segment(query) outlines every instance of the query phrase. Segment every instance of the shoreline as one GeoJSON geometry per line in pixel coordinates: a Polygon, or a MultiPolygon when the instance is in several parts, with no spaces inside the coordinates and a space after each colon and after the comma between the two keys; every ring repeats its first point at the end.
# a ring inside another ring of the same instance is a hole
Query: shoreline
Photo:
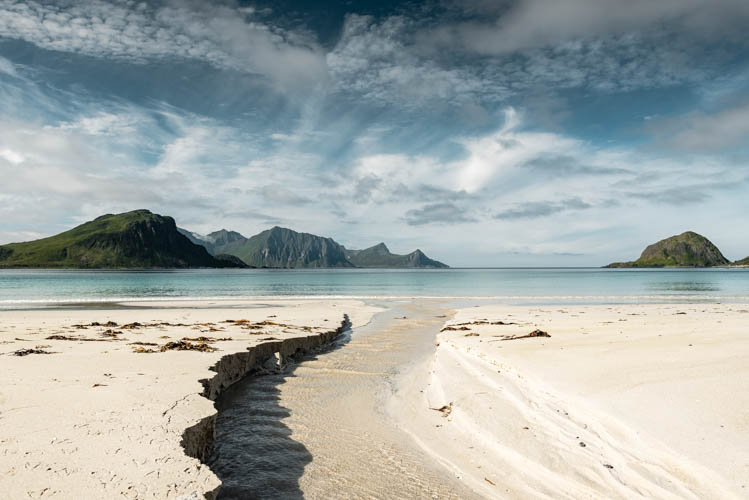
{"type": "Polygon", "coordinates": [[[749,295],[654,295],[542,295],[538,296],[514,295],[480,296],[440,295],[285,295],[223,296],[202,297],[198,296],[182,297],[131,297],[62,299],[0,300],[0,312],[31,311],[53,311],[124,310],[196,308],[202,309],[236,307],[243,307],[252,302],[290,303],[299,302],[384,300],[382,301],[415,300],[433,300],[464,301],[494,303],[506,301],[504,305],[515,306],[597,306],[636,305],[643,304],[664,305],[731,304],[737,305],[749,303],[749,295]]]}
{"type": "Polygon", "coordinates": [[[221,482],[202,461],[213,437],[216,412],[213,401],[222,390],[254,370],[273,369],[286,357],[303,353],[333,340],[348,326],[366,324],[377,309],[355,301],[319,301],[313,302],[274,302],[251,308],[201,308],[163,309],[157,308],[30,312],[24,311],[5,312],[0,330],[1,370],[5,384],[0,391],[0,485],[6,494],[16,497],[80,498],[82,490],[96,497],[149,498],[215,498],[221,482]],[[204,352],[161,350],[171,342],[197,347],[204,352]],[[28,355],[12,355],[29,349],[28,355]]]}

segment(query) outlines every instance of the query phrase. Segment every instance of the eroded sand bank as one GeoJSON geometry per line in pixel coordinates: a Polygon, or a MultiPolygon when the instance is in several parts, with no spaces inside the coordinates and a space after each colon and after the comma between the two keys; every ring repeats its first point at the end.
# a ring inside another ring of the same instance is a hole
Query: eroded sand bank
{"type": "Polygon", "coordinates": [[[251,304],[241,303],[171,303],[127,304],[128,308],[102,308],[83,310],[8,311],[0,313],[0,488],[4,498],[201,498],[218,490],[219,479],[197,459],[186,455],[182,439],[195,456],[203,453],[208,424],[215,414],[213,402],[202,395],[215,396],[220,387],[236,379],[256,361],[255,354],[265,356],[274,352],[312,347],[329,338],[347,315],[354,326],[365,324],[377,309],[352,300],[297,301],[283,300],[251,304]],[[228,361],[218,374],[209,369],[221,360],[228,361]],[[201,350],[164,350],[166,345],[174,348],[196,346],[201,350]],[[237,353],[248,353],[252,355],[226,358],[237,353]],[[187,344],[169,344],[187,338],[187,344]],[[184,434],[189,427],[196,432],[184,434]]]}
{"type": "Polygon", "coordinates": [[[480,493],[490,498],[741,498],[749,497],[749,331],[749,307],[741,305],[631,305],[542,307],[486,306],[461,309],[438,337],[435,356],[404,378],[390,409],[396,419],[427,451],[480,493]],[[518,338],[538,329],[552,335],[518,338]]]}

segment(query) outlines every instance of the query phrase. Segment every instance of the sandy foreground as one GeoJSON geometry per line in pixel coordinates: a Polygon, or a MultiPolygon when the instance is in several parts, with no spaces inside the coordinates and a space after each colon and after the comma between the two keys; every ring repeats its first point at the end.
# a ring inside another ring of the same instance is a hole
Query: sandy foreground
{"type": "Polygon", "coordinates": [[[404,380],[390,410],[403,428],[430,454],[478,492],[490,498],[749,498],[749,305],[654,305],[541,307],[485,306],[460,309],[437,337],[436,355],[404,380]],[[552,335],[517,338],[538,329],[552,335]]]}
{"type": "Polygon", "coordinates": [[[259,345],[283,345],[292,349],[313,344],[324,333],[338,329],[346,313],[354,327],[368,322],[377,309],[353,300],[300,301],[284,300],[259,303],[161,303],[123,304],[129,308],[76,310],[0,311],[0,497],[12,498],[200,498],[215,491],[221,485],[217,477],[197,459],[186,455],[182,439],[195,455],[201,453],[215,408],[204,392],[215,396],[219,389],[239,377],[254,358],[229,356],[259,345]],[[160,350],[169,343],[186,339],[191,339],[171,347],[196,347],[203,350],[160,350]],[[222,359],[229,359],[218,375],[209,369],[222,359]],[[204,386],[200,379],[214,380],[204,386]],[[187,428],[196,431],[186,436],[187,428]]]}

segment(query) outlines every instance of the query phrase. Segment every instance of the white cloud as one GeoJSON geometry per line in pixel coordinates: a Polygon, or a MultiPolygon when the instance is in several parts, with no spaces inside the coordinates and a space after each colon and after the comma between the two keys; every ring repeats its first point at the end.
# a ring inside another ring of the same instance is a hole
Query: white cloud
{"type": "Polygon", "coordinates": [[[0,36],[28,41],[46,49],[124,60],[140,63],[157,60],[171,60],[176,58],[201,60],[220,68],[227,68],[267,76],[279,89],[290,88],[317,82],[325,78],[324,57],[314,41],[252,20],[253,12],[226,6],[206,5],[195,2],[168,2],[157,7],[152,7],[130,1],[75,0],[62,7],[36,1],[18,2],[11,0],[0,0],[0,36]]]}
{"type": "Polygon", "coordinates": [[[18,75],[14,66],[10,61],[0,56],[0,72],[10,76],[17,77],[18,75]]]}
{"type": "Polygon", "coordinates": [[[370,100],[386,103],[397,101],[399,105],[416,106],[422,105],[425,100],[441,99],[450,102],[469,102],[480,97],[494,99],[508,95],[501,86],[483,79],[471,69],[456,67],[442,67],[436,61],[421,57],[408,45],[408,33],[416,28],[414,21],[402,16],[390,17],[378,22],[369,16],[349,15],[345,21],[341,37],[335,48],[326,56],[333,83],[339,91],[350,92],[370,100]]]}
{"type": "MultiPolygon", "coordinates": [[[[588,13],[569,20],[569,28],[564,28],[568,16],[567,5],[554,2],[549,11],[564,10],[559,27],[547,27],[554,16],[527,14],[521,7],[504,14],[495,24],[457,23],[447,19],[431,22],[406,16],[394,16],[381,19],[353,14],[346,17],[340,40],[327,57],[333,90],[383,105],[397,104],[405,109],[430,107],[491,105],[541,89],[588,88],[607,93],[704,81],[719,74],[721,58],[704,58],[703,49],[684,37],[656,30],[639,31],[595,29],[590,27],[598,20],[605,26],[608,21],[629,26],[624,19],[602,15],[606,10],[625,13],[628,9],[605,7],[588,7],[589,0],[572,1],[571,12],[584,11],[588,13]],[[510,22],[519,17],[518,23],[510,22]]],[[[632,12],[632,27],[642,17],[632,12]]],[[[638,2],[638,10],[647,10],[644,2],[638,2]]],[[[546,1],[536,0],[527,3],[546,5],[546,1]]]]}
{"type": "Polygon", "coordinates": [[[24,161],[24,157],[20,154],[10,149],[6,148],[4,149],[0,149],[0,158],[5,160],[14,165],[19,165],[24,161]]]}
{"type": "Polygon", "coordinates": [[[483,10],[485,22],[470,21],[437,27],[432,33],[433,40],[446,44],[457,44],[470,51],[483,54],[504,54],[516,51],[543,47],[577,39],[606,38],[634,32],[678,33],[723,41],[735,37],[734,41],[745,42],[745,27],[749,19],[749,4],[742,0],[715,0],[708,2],[701,0],[629,0],[624,7],[620,0],[570,0],[562,2],[554,0],[524,0],[500,5],[495,3],[492,9],[481,8],[480,3],[471,0],[462,3],[464,8],[483,10]]]}
{"type": "Polygon", "coordinates": [[[116,114],[108,112],[101,112],[93,116],[84,116],[73,122],[64,122],[56,127],[65,130],[77,130],[90,135],[98,136],[102,135],[107,136],[120,136],[126,134],[133,134],[137,132],[137,121],[135,116],[124,113],[116,114]]]}
{"type": "Polygon", "coordinates": [[[658,143],[682,151],[721,151],[733,148],[746,148],[749,135],[749,102],[734,103],[731,107],[712,113],[698,111],[687,113],[678,117],[650,120],[647,129],[655,138],[658,143]]]}

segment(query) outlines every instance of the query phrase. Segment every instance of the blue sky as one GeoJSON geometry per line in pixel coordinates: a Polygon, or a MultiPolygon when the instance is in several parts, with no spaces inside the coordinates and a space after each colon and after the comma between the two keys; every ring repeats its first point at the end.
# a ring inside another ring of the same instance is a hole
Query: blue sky
{"type": "Polygon", "coordinates": [[[454,266],[595,265],[636,257],[647,243],[691,229],[706,235],[733,260],[749,255],[749,234],[743,228],[749,204],[749,5],[743,0],[572,0],[388,2],[341,2],[133,1],[71,0],[55,2],[0,0],[0,243],[27,240],[56,233],[102,214],[144,208],[175,217],[180,226],[203,233],[226,227],[250,235],[275,224],[332,237],[353,249],[385,241],[393,251],[404,252],[418,248],[454,266]]]}

